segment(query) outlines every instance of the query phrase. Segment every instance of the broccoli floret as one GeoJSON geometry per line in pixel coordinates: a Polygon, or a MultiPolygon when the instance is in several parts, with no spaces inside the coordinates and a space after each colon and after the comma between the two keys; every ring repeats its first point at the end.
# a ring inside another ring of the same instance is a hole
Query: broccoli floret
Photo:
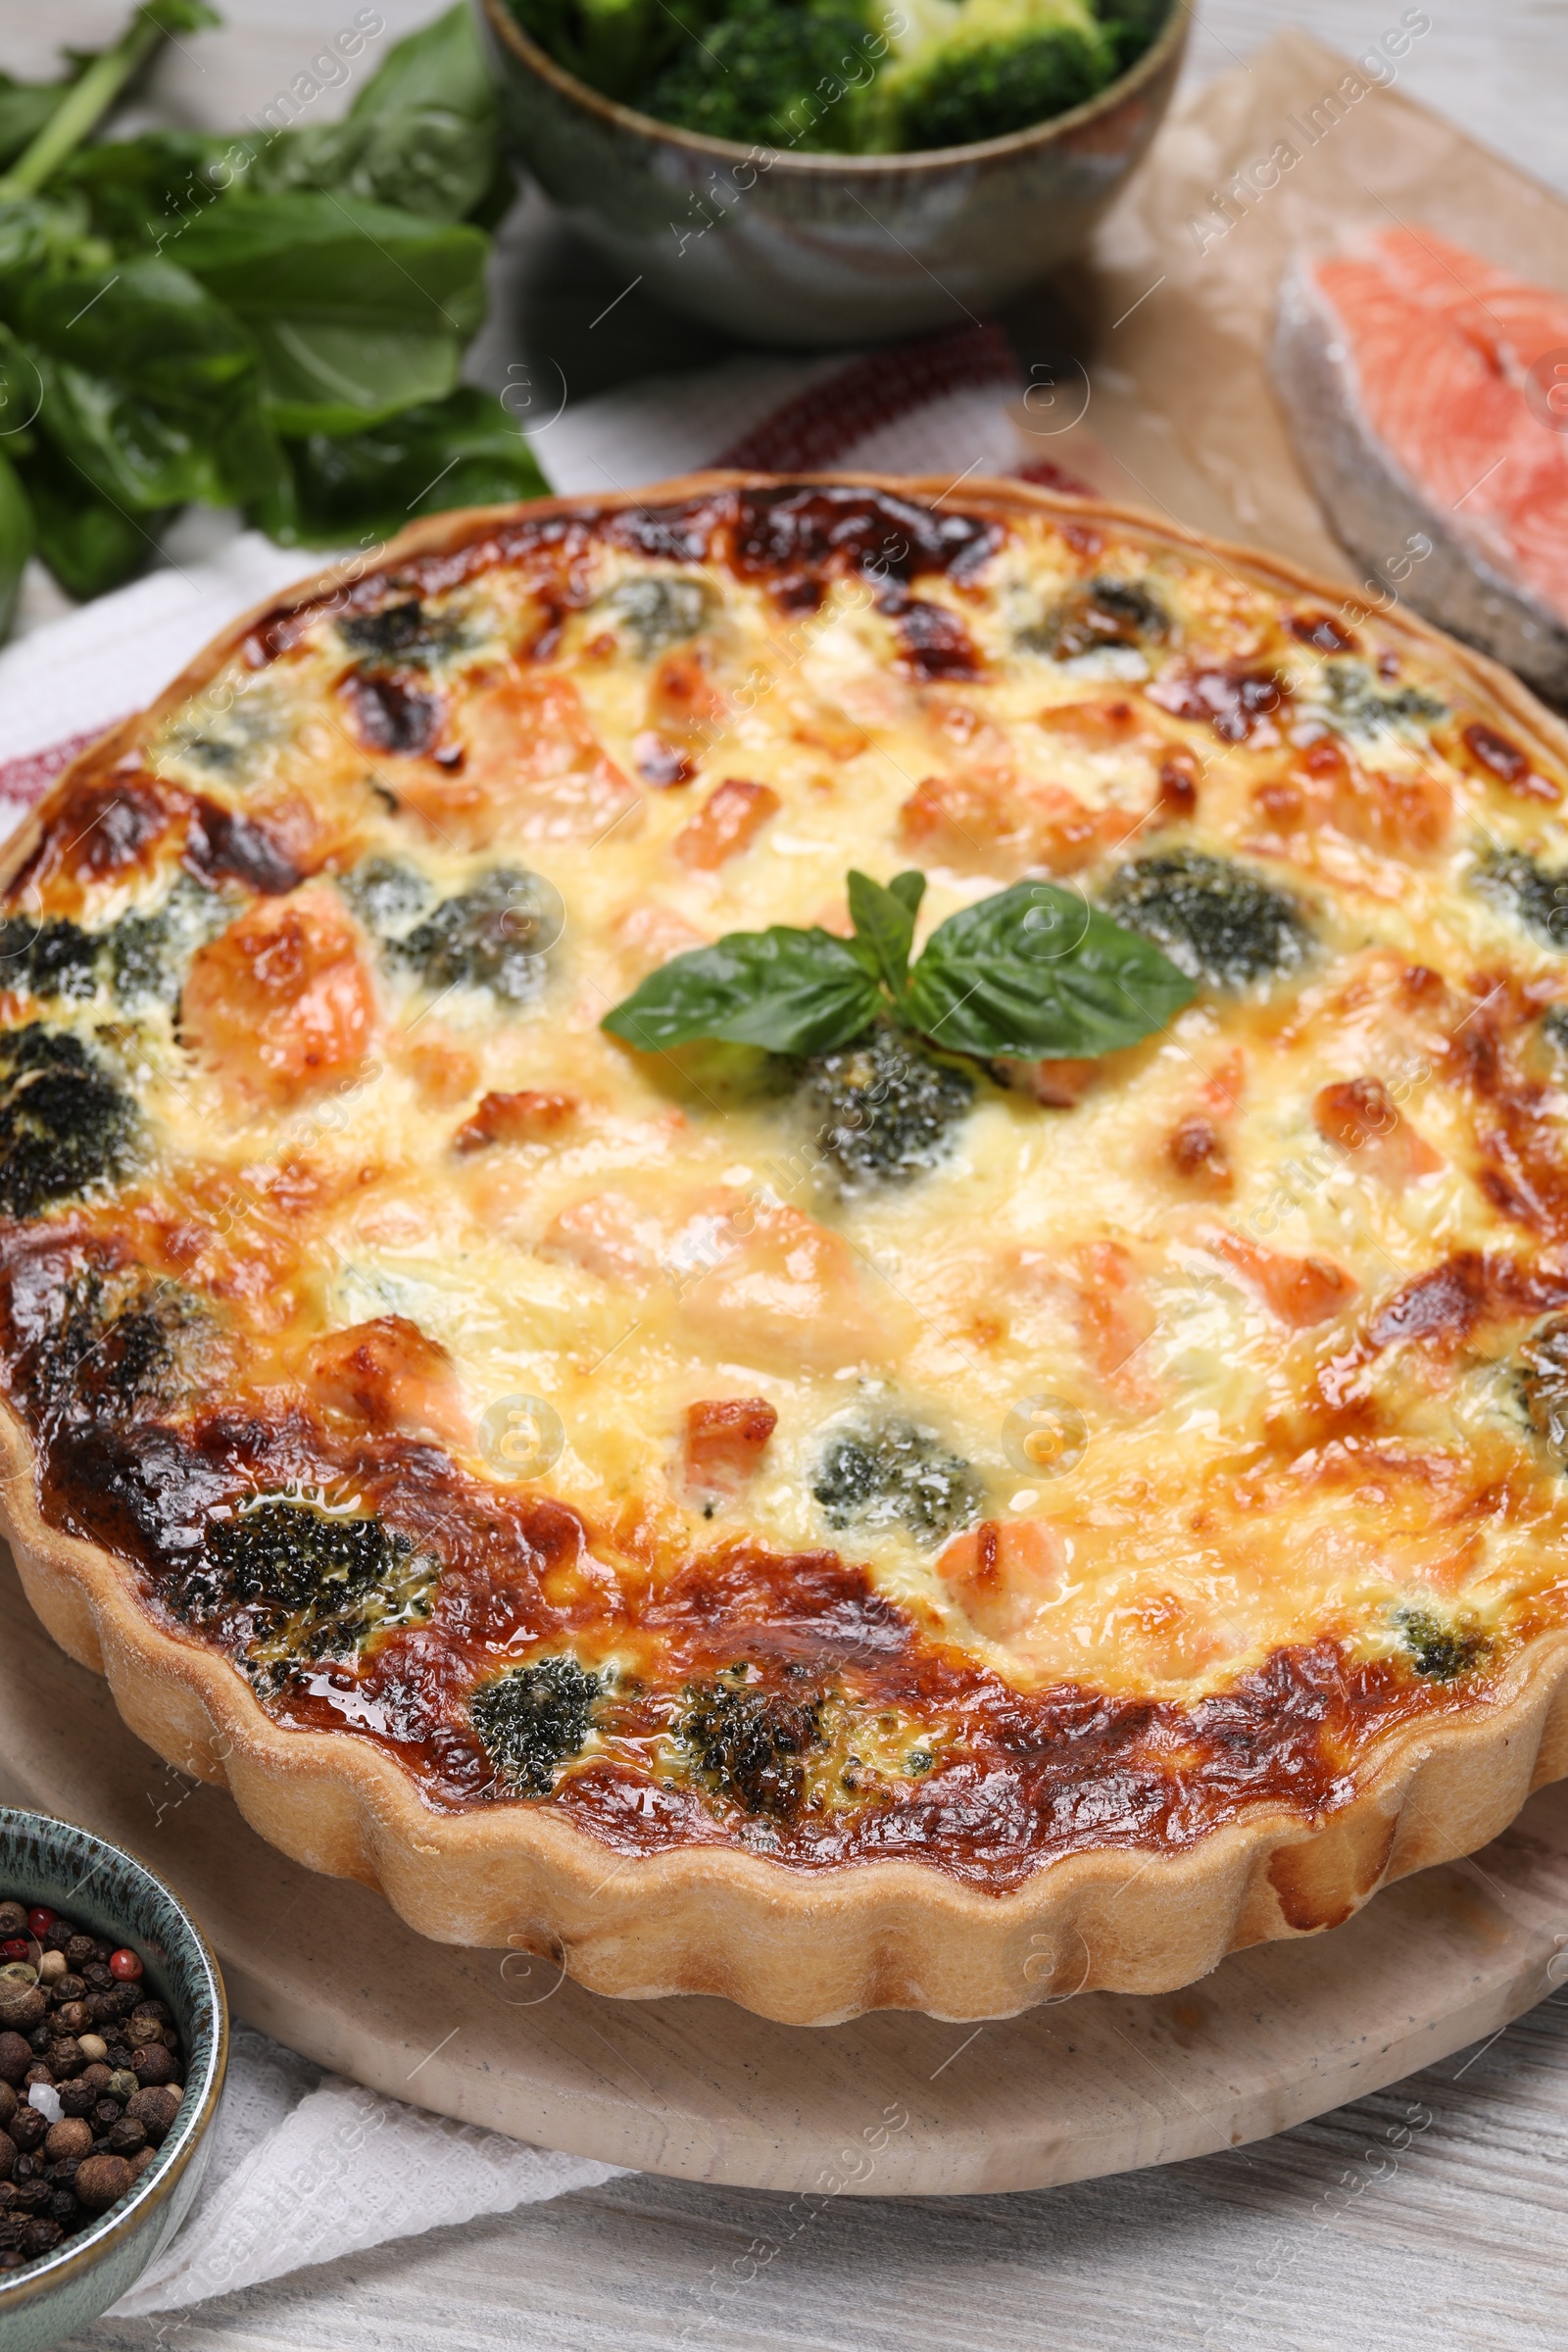
{"type": "Polygon", "coordinates": [[[606,612],[628,632],[641,659],[650,659],[672,645],[690,640],[708,626],[716,604],[711,590],[704,580],[680,576],[640,575],[623,580],[601,600],[598,609],[606,612]]]}
{"type": "Polygon", "coordinates": [[[341,1515],[296,1499],[271,1497],[208,1528],[200,1559],[175,1581],[169,1597],[177,1614],[202,1627],[233,1614],[244,1620],[238,1661],[264,1695],[296,1681],[310,1661],[350,1658],[376,1635],[426,1618],[439,1570],[433,1558],[417,1552],[408,1537],[388,1530],[378,1518],[341,1515]]]}
{"type": "Polygon", "coordinates": [[[1449,1622],[1425,1609],[1406,1608],[1396,1611],[1395,1620],[1417,1672],[1428,1680],[1451,1682],[1469,1670],[1491,1645],[1476,1629],[1449,1622]]]}
{"type": "Polygon", "coordinates": [[[889,150],[919,150],[961,145],[1007,135],[1063,113],[1096,95],[1117,73],[1117,46],[1084,0],[966,0],[956,9],[929,2],[915,17],[916,36],[884,77],[877,144],[889,150]]]}
{"type": "Polygon", "coordinates": [[[1371,667],[1361,661],[1342,659],[1324,662],[1322,670],[1330,712],[1337,727],[1344,733],[1368,737],[1386,728],[1422,731],[1446,714],[1447,705],[1412,687],[1385,693],[1371,667]]]}
{"type": "Polygon", "coordinates": [[[556,61],[597,88],[668,122],[737,143],[817,151],[887,152],[973,142],[1022,129],[1094,96],[1147,47],[1167,14],[1168,0],[1107,0],[1103,23],[1089,0],[913,0],[889,55],[882,13],[866,0],[509,0],[518,20],[556,61]]]}
{"type": "Polygon", "coordinates": [[[836,1434],[826,1446],[812,1493],[832,1528],[874,1530],[902,1527],[919,1543],[929,1544],[973,1523],[984,1511],[984,1488],[972,1465],[943,1448],[936,1432],[907,1421],[889,1421],[879,1426],[836,1434]]]}
{"type": "Polygon", "coordinates": [[[55,1422],[84,1413],[96,1428],[128,1423],[144,1412],[172,1410],[190,1394],[196,1376],[199,1346],[212,1321],[210,1309],[167,1278],[155,1279],[138,1269],[107,1270],[91,1263],[44,1301],[44,1318],[31,1337],[20,1374],[30,1407],[40,1420],[55,1422]]]}
{"type": "Polygon", "coordinates": [[[1530,1427],[1561,1468],[1568,1468],[1568,1318],[1559,1317],[1541,1326],[1521,1348],[1516,1383],[1519,1400],[1530,1427]]]}
{"type": "Polygon", "coordinates": [[[162,749],[168,755],[212,774],[238,781],[256,764],[257,755],[286,732],[287,722],[274,698],[266,672],[258,672],[230,698],[217,695],[199,697],[191,710],[173,720],[162,749]]]}
{"type": "Polygon", "coordinates": [[[1311,950],[1311,934],[1298,902],[1252,873],[1220,858],[1190,850],[1176,850],[1128,862],[1114,874],[1104,903],[1117,921],[1152,940],[1183,972],[1217,989],[1234,991],[1292,971],[1304,963],[1311,950]]]}
{"type": "Polygon", "coordinates": [[[709,136],[802,151],[843,150],[856,145],[862,97],[845,81],[845,71],[861,59],[868,28],[864,11],[852,0],[734,0],[722,19],[684,46],[642,95],[640,104],[656,117],[709,136]]]}
{"type": "MultiPolygon", "coordinates": [[[[70,1001],[84,1001],[96,994],[96,973],[97,940],[70,920],[51,920],[36,928],[24,960],[30,992],[41,998],[58,997],[70,1001]]],[[[20,922],[5,925],[8,936],[27,926],[24,917],[20,922]]]]}
{"type": "Polygon", "coordinates": [[[558,1766],[579,1752],[590,1731],[593,1707],[603,1689],[600,1677],[581,1668],[572,1658],[558,1656],[518,1667],[477,1688],[470,1700],[470,1717],[488,1758],[501,1781],[515,1793],[538,1796],[550,1794],[558,1766]]]}
{"type": "Polygon", "coordinates": [[[1138,582],[1099,576],[1070,590],[1041,624],[1021,631],[1017,641],[1024,651],[1046,653],[1062,662],[1108,651],[1141,649],[1144,644],[1160,642],[1169,634],[1170,618],[1156,599],[1138,582]]]}
{"type": "Polygon", "coordinates": [[[1472,874],[1472,886],[1485,899],[1525,925],[1545,944],[1561,951],[1568,948],[1568,868],[1553,871],[1543,867],[1529,853],[1493,848],[1480,858],[1472,874]]]}
{"type": "Polygon", "coordinates": [[[410,932],[391,943],[390,953],[416,972],[428,987],[439,990],[459,986],[488,988],[500,1001],[513,1004],[526,1004],[540,993],[546,977],[545,953],[552,940],[551,893],[538,876],[519,868],[496,867],[468,891],[447,899],[410,932]]]}
{"type": "Polygon", "coordinates": [[[1114,54],[1116,74],[1124,74],[1152,44],[1166,21],[1169,11],[1169,0],[1096,0],[1096,7],[1114,54]]]}
{"type": "Polygon", "coordinates": [[[800,1812],[804,1791],[803,1757],[818,1739],[821,1701],[817,1694],[753,1687],[745,1664],[725,1670],[711,1685],[694,1689],[680,1729],[703,1777],[749,1814],[790,1819],[800,1812]]]}
{"type": "Polygon", "coordinates": [[[39,925],[18,916],[0,922],[0,987],[24,990],[37,997],[84,1003],[92,998],[105,978],[122,1004],[176,1001],[190,954],[230,920],[231,910],[217,894],[181,875],[158,909],[124,915],[105,933],[89,933],[69,920],[52,920],[39,925]]]}
{"type": "Polygon", "coordinates": [[[359,1597],[386,1577],[388,1570],[412,1549],[407,1538],[390,1534],[377,1519],[330,1515],[307,1504],[270,1498],[210,1529],[205,1549],[215,1591],[226,1604],[264,1604],[289,1611],[314,1601],[359,1597]]]}
{"type": "Polygon", "coordinates": [[[508,0],[514,14],[526,32],[560,65],[610,97],[628,102],[717,10],[706,0],[508,0]]]}
{"type": "Polygon", "coordinates": [[[417,599],[409,599],[371,612],[350,614],[337,620],[338,634],[351,652],[361,659],[375,663],[427,667],[448,658],[465,644],[465,630],[453,614],[429,612],[417,599]]]}
{"type": "Polygon", "coordinates": [[[818,1146],[836,1164],[847,1190],[881,1182],[906,1183],[939,1162],[953,1145],[955,1124],[971,1109],[977,1086],[969,1072],[936,1059],[894,1026],[882,1024],[845,1048],[808,1059],[802,1066],[804,1102],[816,1124],[818,1146]]]}
{"type": "Polygon", "coordinates": [[[77,1036],[34,1023],[0,1036],[0,1213],[19,1218],[36,1217],[45,1207],[124,1176],[130,1168],[136,1133],[136,1116],[130,1101],[77,1036]]]}
{"type": "Polygon", "coordinates": [[[363,861],[339,884],[366,928],[382,939],[402,939],[427,909],[434,893],[428,879],[414,866],[383,856],[363,861]]]}
{"type": "Polygon", "coordinates": [[[125,915],[105,935],[110,982],[120,1002],[127,1007],[143,1003],[176,1004],[192,955],[226,926],[234,909],[218,893],[205,889],[189,877],[181,877],[157,909],[125,915]]]}

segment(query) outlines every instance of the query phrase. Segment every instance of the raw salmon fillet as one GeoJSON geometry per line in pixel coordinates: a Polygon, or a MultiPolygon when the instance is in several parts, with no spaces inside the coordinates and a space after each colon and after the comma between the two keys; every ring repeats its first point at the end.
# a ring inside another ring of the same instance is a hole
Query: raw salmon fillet
{"type": "Polygon", "coordinates": [[[1568,297],[1514,276],[1429,232],[1400,227],[1385,231],[1353,253],[1299,261],[1282,287],[1272,368],[1298,448],[1342,541],[1375,575],[1432,617],[1504,661],[1556,700],[1568,700],[1568,297]],[[1548,354],[1562,354],[1561,431],[1544,413],[1543,387],[1530,398],[1529,371],[1548,354]]]}

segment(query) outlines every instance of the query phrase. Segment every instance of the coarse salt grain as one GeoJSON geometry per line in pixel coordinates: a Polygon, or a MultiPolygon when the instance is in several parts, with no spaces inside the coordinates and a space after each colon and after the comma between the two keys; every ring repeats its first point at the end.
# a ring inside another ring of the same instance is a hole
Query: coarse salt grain
{"type": "Polygon", "coordinates": [[[51,2126],[62,2120],[62,2109],[58,2091],[52,2084],[34,2083],[28,2089],[28,2103],[41,2114],[51,2126]]]}

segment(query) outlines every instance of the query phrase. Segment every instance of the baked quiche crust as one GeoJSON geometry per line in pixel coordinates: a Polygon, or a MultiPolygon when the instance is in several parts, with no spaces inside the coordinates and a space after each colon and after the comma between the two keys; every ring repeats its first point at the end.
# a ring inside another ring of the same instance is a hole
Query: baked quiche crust
{"type": "Polygon", "coordinates": [[[706,474],[630,495],[441,516],[257,610],[63,776],[0,872],[0,1393],[4,1524],[33,1608],[170,1763],[229,1786],[250,1822],[297,1860],[372,1885],[433,1938],[542,1951],[605,1993],[716,1992],[794,2024],[899,2006],[980,2019],[1089,1988],[1170,1990],[1247,1943],[1339,1924],[1382,1882],[1481,1845],[1567,1763],[1568,971],[1557,951],[1568,735],[1510,676],[1406,615],[1125,511],[1007,484],[706,474]],[[846,934],[845,875],[927,874],[921,931],[1025,877],[1051,877],[1161,948],[1194,981],[1193,1004],[1130,1049],[1038,1061],[947,1054],[884,1024],[840,1054],[636,1053],[601,1027],[618,996],[705,941],[780,922],[846,934]]]}

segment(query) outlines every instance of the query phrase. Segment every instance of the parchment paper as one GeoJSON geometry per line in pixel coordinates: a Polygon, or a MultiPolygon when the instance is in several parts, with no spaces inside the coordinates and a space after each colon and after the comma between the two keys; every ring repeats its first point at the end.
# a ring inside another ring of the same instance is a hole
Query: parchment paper
{"type": "MultiPolygon", "coordinates": [[[[1357,63],[1294,30],[1278,35],[1249,62],[1208,85],[1165,124],[1147,166],[1102,223],[1090,256],[1057,287],[1088,336],[1088,404],[1080,423],[1052,434],[1055,400],[1070,411],[1084,396],[1065,373],[1054,394],[1035,392],[1015,414],[1040,453],[1101,491],[1214,535],[1267,548],[1331,576],[1355,577],[1298,466],[1263,365],[1280,276],[1296,249],[1322,250],[1369,229],[1425,226],[1510,270],[1568,292],[1568,204],[1399,92],[1400,62],[1378,44],[1357,63]]],[[[1424,36],[1409,27],[1424,12],[1389,3],[1387,31],[1412,48],[1424,36]]]]}

